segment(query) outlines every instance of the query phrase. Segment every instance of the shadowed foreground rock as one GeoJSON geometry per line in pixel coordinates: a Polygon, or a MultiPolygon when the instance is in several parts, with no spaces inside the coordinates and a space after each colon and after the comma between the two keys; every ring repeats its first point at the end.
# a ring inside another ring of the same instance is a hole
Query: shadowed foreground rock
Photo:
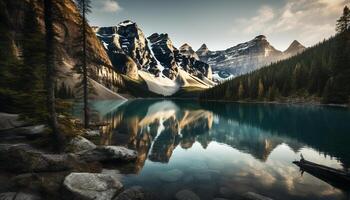
{"type": "Polygon", "coordinates": [[[4,113],[0,113],[0,131],[8,130],[11,129],[21,127],[27,125],[27,123],[23,121],[19,120],[19,115],[15,114],[4,113]]]}
{"type": "Polygon", "coordinates": [[[33,194],[24,193],[20,192],[19,193],[13,192],[8,192],[6,193],[1,193],[0,196],[0,200],[41,200],[41,198],[33,194]]]}
{"type": "Polygon", "coordinates": [[[107,174],[82,173],[72,173],[66,177],[63,184],[65,188],[69,191],[72,196],[72,199],[101,200],[107,200],[111,199],[122,190],[123,186],[120,182],[117,177],[107,174]]]}
{"type": "Polygon", "coordinates": [[[62,171],[71,169],[76,162],[76,160],[74,156],[70,154],[48,154],[33,148],[27,144],[18,144],[14,145],[4,144],[0,144],[0,169],[17,172],[51,172],[62,171]]]}

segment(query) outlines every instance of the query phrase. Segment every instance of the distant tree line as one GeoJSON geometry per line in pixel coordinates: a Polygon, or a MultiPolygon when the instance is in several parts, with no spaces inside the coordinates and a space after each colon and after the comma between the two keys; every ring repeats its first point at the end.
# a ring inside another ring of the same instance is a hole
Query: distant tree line
{"type": "Polygon", "coordinates": [[[348,7],[345,7],[343,14],[337,22],[337,35],[314,46],[306,50],[302,53],[286,60],[277,62],[250,73],[225,82],[202,93],[199,97],[203,100],[220,100],[239,101],[243,100],[252,101],[274,101],[289,98],[315,98],[325,103],[346,104],[350,103],[350,12],[348,7]]]}

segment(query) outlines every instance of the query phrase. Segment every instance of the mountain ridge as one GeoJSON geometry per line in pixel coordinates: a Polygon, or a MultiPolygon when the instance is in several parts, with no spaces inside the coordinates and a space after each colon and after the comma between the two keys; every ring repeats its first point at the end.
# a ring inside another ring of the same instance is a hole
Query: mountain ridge
{"type": "Polygon", "coordinates": [[[196,51],[201,61],[206,62],[212,66],[214,72],[214,76],[218,81],[222,81],[228,78],[237,76],[248,73],[271,63],[288,58],[304,51],[306,48],[297,41],[295,40],[289,47],[285,52],[278,50],[273,46],[269,42],[266,36],[262,35],[258,35],[253,39],[247,42],[241,43],[229,48],[222,50],[216,51],[212,51],[208,49],[207,45],[204,44],[196,51]]]}

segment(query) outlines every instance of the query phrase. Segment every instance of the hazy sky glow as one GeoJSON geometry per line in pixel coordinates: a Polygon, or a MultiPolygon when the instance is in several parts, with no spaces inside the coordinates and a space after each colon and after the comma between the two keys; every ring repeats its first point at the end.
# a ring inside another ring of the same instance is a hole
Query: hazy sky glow
{"type": "Polygon", "coordinates": [[[266,35],[268,39],[277,49],[285,50],[294,39],[298,40],[303,44],[307,46],[311,46],[316,43],[335,34],[335,21],[341,14],[342,10],[345,5],[350,5],[350,0],[93,0],[93,13],[89,15],[90,24],[100,26],[109,26],[116,25],[120,22],[129,19],[135,21],[144,32],[148,36],[155,32],[162,33],[168,33],[177,48],[184,43],[188,43],[196,50],[201,44],[206,43],[211,50],[222,50],[235,45],[252,39],[256,36],[261,34],[266,35]]]}

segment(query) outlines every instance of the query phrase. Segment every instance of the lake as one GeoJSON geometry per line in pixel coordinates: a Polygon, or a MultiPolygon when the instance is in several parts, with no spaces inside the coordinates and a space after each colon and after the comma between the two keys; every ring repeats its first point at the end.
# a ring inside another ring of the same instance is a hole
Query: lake
{"type": "Polygon", "coordinates": [[[292,162],[300,159],[301,154],[308,160],[334,168],[346,170],[350,168],[350,111],[344,108],[313,106],[261,104],[219,103],[212,102],[206,103],[187,100],[133,100],[129,101],[98,101],[90,103],[94,109],[93,120],[101,122],[108,122],[108,125],[101,128],[102,138],[96,142],[103,145],[122,145],[138,151],[138,160],[126,169],[121,171],[122,182],[126,187],[138,185],[158,195],[162,199],[173,199],[176,193],[184,189],[190,190],[204,200],[217,198],[238,199],[248,192],[252,192],[276,199],[292,200],[311,199],[321,199],[334,200],[350,198],[350,189],[339,185],[333,186],[307,173],[302,173],[292,162]]]}

